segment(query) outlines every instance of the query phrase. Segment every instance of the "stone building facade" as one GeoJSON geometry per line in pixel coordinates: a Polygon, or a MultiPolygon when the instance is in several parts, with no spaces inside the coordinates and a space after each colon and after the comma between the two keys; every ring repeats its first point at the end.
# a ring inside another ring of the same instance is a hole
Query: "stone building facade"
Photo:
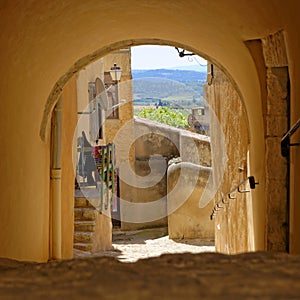
{"type": "MultiPolygon", "coordinates": [[[[88,150],[85,146],[81,145],[82,133],[84,131],[90,147],[103,146],[113,143],[117,132],[125,123],[132,119],[133,108],[132,97],[131,66],[131,56],[130,49],[120,49],[92,63],[79,72],[69,84],[73,90],[73,94],[63,91],[62,96],[62,102],[77,108],[76,117],[68,128],[62,127],[62,131],[67,140],[62,147],[68,152],[63,158],[63,162],[69,162],[68,179],[63,187],[67,192],[62,191],[63,197],[63,205],[67,205],[69,210],[74,210],[74,219],[64,219],[63,226],[69,237],[74,230],[74,248],[81,250],[95,251],[112,249],[112,217],[111,213],[113,200],[106,202],[104,193],[99,192],[100,186],[87,185],[86,178],[80,175],[80,155],[83,146],[83,151],[88,150]],[[110,69],[115,64],[120,67],[122,72],[120,82],[113,82],[110,75],[110,69]],[[76,178],[78,187],[75,191],[75,202],[73,201],[74,193],[71,182],[72,173],[76,178]],[[109,94],[113,87],[114,104],[111,100],[109,94]],[[97,85],[97,81],[101,81],[101,91],[97,85]],[[101,99],[98,104],[97,96],[101,94],[101,99]],[[116,106],[112,111],[111,106],[116,106]],[[110,117],[115,112],[116,116],[110,117]],[[96,107],[100,104],[100,110],[96,107]]],[[[117,146],[115,167],[117,168],[122,157],[117,146]]],[[[120,192],[119,196],[123,196],[124,190],[123,183],[119,181],[119,188],[114,193],[120,192]]],[[[92,173],[95,182],[98,175],[92,173]]],[[[108,197],[115,199],[114,194],[108,197]]],[[[73,242],[68,238],[70,245],[73,242]]]]}

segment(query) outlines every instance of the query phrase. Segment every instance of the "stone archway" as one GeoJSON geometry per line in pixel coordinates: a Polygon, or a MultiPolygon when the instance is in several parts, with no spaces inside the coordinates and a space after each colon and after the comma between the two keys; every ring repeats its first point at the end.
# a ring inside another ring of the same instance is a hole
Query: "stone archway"
{"type": "MultiPolygon", "coordinates": [[[[260,81],[254,60],[243,41],[264,36],[285,26],[292,18],[288,17],[290,10],[280,5],[269,10],[269,1],[254,3],[249,6],[237,1],[225,2],[189,2],[155,1],[148,3],[133,0],[129,8],[128,1],[113,2],[68,0],[63,3],[56,1],[46,1],[42,8],[34,1],[24,3],[16,0],[5,4],[1,20],[4,25],[1,40],[3,52],[1,68],[3,75],[3,89],[1,89],[1,99],[5,99],[1,129],[7,133],[1,152],[13,162],[15,167],[5,163],[1,167],[2,173],[7,175],[1,183],[3,190],[3,199],[10,199],[1,214],[2,221],[11,225],[9,232],[0,232],[1,240],[8,240],[14,242],[4,244],[1,250],[1,256],[40,260],[47,259],[47,221],[49,198],[49,140],[47,136],[50,113],[63,86],[80,67],[98,57],[94,50],[99,48],[103,56],[114,44],[116,48],[122,48],[125,40],[129,46],[132,41],[172,41],[177,45],[200,54],[209,53],[211,61],[219,63],[231,76],[238,87],[248,113],[250,136],[250,170],[261,183],[253,194],[254,215],[255,249],[265,249],[265,168],[262,102],[260,81]],[[20,222],[26,224],[23,231],[17,230],[20,222]],[[25,165],[18,151],[22,147],[22,157],[26,157],[25,165]],[[16,118],[16,106],[22,112],[16,118]],[[23,165],[22,172],[13,172],[23,165]],[[269,17],[265,19],[265,11],[270,11],[269,17]],[[38,237],[31,246],[28,241],[38,237]],[[50,102],[45,100],[51,93],[50,102]],[[248,18],[252,13],[256,18],[248,18]],[[94,53],[86,58],[86,53],[94,53]],[[26,183],[23,178],[31,178],[26,183]],[[11,181],[16,183],[12,189],[11,181]],[[14,123],[10,122],[10,118],[15,119],[14,123]],[[23,214],[24,208],[29,213],[23,214]],[[283,17],[278,19],[279,13],[283,17]]],[[[289,39],[298,41],[291,24],[289,39]]]]}
{"type": "MultiPolygon", "coordinates": [[[[172,43],[168,41],[156,40],[149,39],[147,40],[127,41],[127,45],[125,41],[118,43],[114,45],[110,45],[104,49],[94,52],[92,55],[88,55],[76,62],[70,69],[67,73],[62,76],[56,84],[48,98],[48,100],[44,111],[44,115],[43,122],[41,126],[41,137],[45,137],[45,131],[43,131],[46,127],[47,116],[51,107],[51,106],[55,104],[55,96],[60,95],[60,91],[64,89],[64,86],[73,75],[81,69],[88,65],[89,63],[95,61],[98,57],[103,57],[104,53],[108,53],[113,50],[118,50],[121,44],[124,47],[128,45],[132,45],[151,44],[155,43],[161,45],[168,45],[180,47],[186,49],[195,53],[198,53],[198,51],[177,43],[172,43]]],[[[236,246],[230,246],[228,252],[245,251],[254,250],[254,235],[250,237],[247,233],[242,233],[243,237],[248,237],[251,241],[246,247],[247,243],[244,243],[242,247],[236,248],[236,246]]],[[[227,75],[228,86],[230,86],[231,91],[229,94],[234,90],[235,92],[234,97],[237,103],[240,102],[239,111],[244,105],[241,99],[241,92],[237,89],[237,85],[230,76],[227,75]]],[[[247,232],[251,226],[250,232],[253,234],[252,223],[252,216],[249,215],[253,213],[250,209],[251,213],[247,215],[251,218],[250,226],[243,224],[243,229],[239,232],[247,232]]],[[[228,73],[219,63],[215,63],[218,67],[219,72],[224,71],[221,73],[228,73]]],[[[248,128],[248,121],[246,112],[243,116],[244,124],[248,128]]],[[[247,128],[246,128],[244,136],[247,142],[249,140],[247,128]]],[[[210,60],[214,60],[211,58],[207,55],[201,55],[210,60]]],[[[229,239],[229,244],[234,243],[232,238],[226,238],[229,239]]],[[[220,250],[227,252],[224,247],[219,247],[220,250]]],[[[226,232],[228,229],[227,224],[225,228],[226,232]]],[[[246,160],[246,155],[244,155],[244,160],[246,160]]],[[[247,210],[245,206],[245,213],[247,210]]],[[[219,114],[218,117],[222,117],[219,114]]],[[[220,242],[222,239],[219,238],[220,242]]]]}

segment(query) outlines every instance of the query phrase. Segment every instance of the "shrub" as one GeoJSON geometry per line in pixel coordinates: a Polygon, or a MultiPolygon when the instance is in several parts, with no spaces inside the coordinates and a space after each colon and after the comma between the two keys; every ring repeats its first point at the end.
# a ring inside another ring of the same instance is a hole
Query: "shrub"
{"type": "Polygon", "coordinates": [[[149,108],[145,108],[141,111],[138,114],[139,117],[144,118],[164,124],[165,124],[179,128],[180,127],[189,127],[189,125],[187,119],[182,112],[178,111],[178,110],[166,107],[159,107],[155,109],[151,107],[149,108]]]}

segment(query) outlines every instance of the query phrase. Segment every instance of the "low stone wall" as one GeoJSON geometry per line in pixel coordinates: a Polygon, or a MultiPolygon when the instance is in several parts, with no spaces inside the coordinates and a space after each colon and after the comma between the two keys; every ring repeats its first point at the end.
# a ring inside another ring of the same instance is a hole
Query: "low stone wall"
{"type": "Polygon", "coordinates": [[[174,127],[162,124],[141,118],[136,117],[134,118],[135,138],[135,155],[136,159],[149,159],[153,155],[160,155],[169,159],[173,157],[178,157],[180,154],[180,135],[184,130],[179,129],[174,127]]]}
{"type": "Polygon", "coordinates": [[[143,187],[140,187],[140,184],[138,180],[134,181],[133,185],[129,185],[124,182],[122,186],[125,200],[137,204],[133,206],[125,208],[125,204],[121,201],[121,226],[122,230],[134,230],[146,228],[161,227],[167,227],[167,210],[166,205],[167,183],[166,177],[167,159],[162,156],[152,156],[148,159],[142,158],[136,159],[135,164],[135,171],[136,175],[141,177],[143,182],[143,187]],[[161,204],[157,207],[155,209],[160,211],[153,212],[152,209],[146,210],[145,209],[138,207],[144,203],[154,202],[158,200],[161,204]],[[125,222],[129,219],[135,220],[135,222],[125,222]],[[161,169],[163,172],[162,176],[157,176],[160,172],[161,169]],[[154,215],[163,216],[158,218],[154,215]]]}
{"type": "Polygon", "coordinates": [[[213,203],[212,201],[203,208],[199,208],[199,201],[206,187],[207,182],[211,172],[211,168],[207,167],[203,167],[192,163],[181,162],[179,163],[170,165],[168,169],[168,199],[167,203],[168,213],[168,220],[169,238],[174,239],[185,239],[183,238],[193,239],[214,240],[214,224],[210,219],[210,214],[213,207],[213,203]]]}
{"type": "Polygon", "coordinates": [[[194,163],[194,164],[209,167],[211,166],[211,154],[210,137],[191,132],[184,130],[180,131],[180,156],[182,161],[194,163]]]}

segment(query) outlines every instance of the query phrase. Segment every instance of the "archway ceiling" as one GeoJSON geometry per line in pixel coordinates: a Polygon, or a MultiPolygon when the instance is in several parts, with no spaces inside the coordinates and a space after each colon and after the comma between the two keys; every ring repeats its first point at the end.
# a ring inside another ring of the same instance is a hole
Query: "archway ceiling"
{"type": "MultiPolygon", "coordinates": [[[[219,63],[232,77],[237,84],[244,99],[259,99],[259,85],[255,67],[250,54],[244,44],[244,40],[259,38],[282,28],[281,24],[284,17],[284,11],[280,9],[279,0],[270,2],[266,0],[240,1],[235,0],[197,1],[161,1],[155,0],[149,1],[127,0],[111,1],[87,0],[88,1],[75,0],[56,1],[52,0],[44,0],[42,6],[38,0],[27,1],[17,0],[5,1],[1,10],[3,14],[0,21],[2,30],[0,40],[1,48],[3,52],[2,59],[12,61],[10,71],[6,74],[9,81],[9,75],[14,76],[16,70],[22,70],[24,76],[14,79],[20,87],[23,83],[30,94],[30,88],[33,92],[32,101],[38,103],[43,99],[47,99],[56,82],[69,72],[76,72],[76,62],[82,58],[100,49],[97,53],[107,53],[115,47],[127,46],[130,42],[137,43],[156,41],[164,43],[168,41],[181,44],[207,58],[219,63]],[[28,86],[27,81],[32,82],[28,86]]],[[[253,114],[261,114],[260,107],[252,105],[253,114]]],[[[246,103],[248,111],[252,108],[246,103]]],[[[79,61],[78,67],[85,62],[79,61]]],[[[7,67],[3,63],[0,68],[7,67]]]]}

